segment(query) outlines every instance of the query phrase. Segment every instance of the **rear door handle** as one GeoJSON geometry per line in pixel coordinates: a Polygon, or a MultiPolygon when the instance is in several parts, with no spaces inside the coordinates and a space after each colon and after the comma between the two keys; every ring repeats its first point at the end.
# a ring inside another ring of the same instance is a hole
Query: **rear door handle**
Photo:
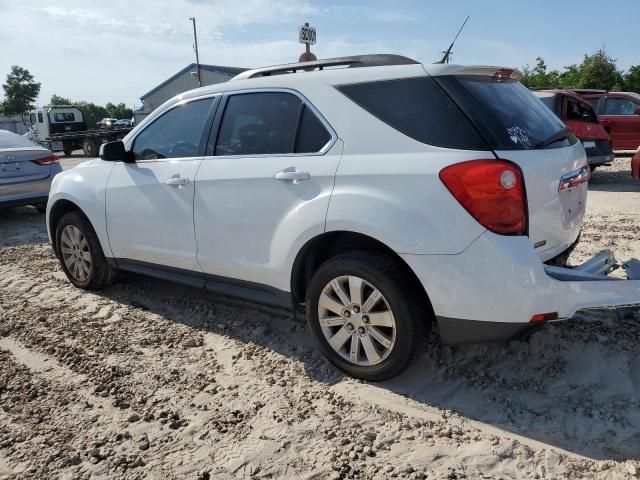
{"type": "Polygon", "coordinates": [[[174,175],[165,181],[165,185],[178,186],[178,187],[189,184],[190,182],[189,178],[184,178],[179,175],[174,175]]]}
{"type": "Polygon", "coordinates": [[[305,171],[297,171],[294,167],[290,167],[275,174],[275,179],[282,181],[289,181],[295,184],[299,183],[301,181],[308,180],[310,177],[310,173],[305,171]]]}

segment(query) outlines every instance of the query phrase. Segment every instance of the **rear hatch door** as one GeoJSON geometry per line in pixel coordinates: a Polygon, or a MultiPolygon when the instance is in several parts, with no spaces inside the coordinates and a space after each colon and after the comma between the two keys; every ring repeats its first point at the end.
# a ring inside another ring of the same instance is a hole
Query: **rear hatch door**
{"type": "Polygon", "coordinates": [[[586,205],[588,173],[586,156],[583,146],[555,114],[518,81],[512,70],[496,69],[486,71],[476,68],[467,73],[460,71],[447,75],[438,75],[433,77],[466,114],[486,140],[496,157],[516,163],[522,171],[525,182],[528,210],[528,234],[540,258],[545,261],[567,249],[578,237],[586,205]]]}

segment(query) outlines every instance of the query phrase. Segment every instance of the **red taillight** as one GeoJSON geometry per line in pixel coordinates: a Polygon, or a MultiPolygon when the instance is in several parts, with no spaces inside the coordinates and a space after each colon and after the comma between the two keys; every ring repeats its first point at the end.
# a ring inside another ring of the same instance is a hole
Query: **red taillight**
{"type": "Polygon", "coordinates": [[[59,158],[56,154],[52,154],[46,157],[34,160],[32,161],[40,165],[50,165],[58,162],[59,158]]]}
{"type": "Polygon", "coordinates": [[[533,315],[529,322],[534,323],[547,321],[556,320],[558,319],[558,313],[556,312],[549,312],[551,313],[537,314],[533,315]]]}
{"type": "Polygon", "coordinates": [[[440,178],[447,188],[466,210],[484,227],[496,233],[511,235],[526,235],[527,226],[526,203],[522,172],[518,166],[507,160],[474,160],[456,164],[444,168],[439,174],[440,178]]]}

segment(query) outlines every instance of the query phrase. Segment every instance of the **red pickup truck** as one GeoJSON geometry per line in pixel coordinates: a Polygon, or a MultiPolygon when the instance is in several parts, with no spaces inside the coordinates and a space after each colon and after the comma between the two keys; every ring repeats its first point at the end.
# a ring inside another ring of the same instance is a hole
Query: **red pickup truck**
{"type": "Polygon", "coordinates": [[[551,89],[547,90],[539,90],[532,92],[569,127],[573,130],[577,137],[581,140],[586,151],[589,165],[592,171],[599,165],[608,164],[614,160],[614,155],[610,136],[599,122],[598,117],[593,107],[582,97],[569,90],[551,89]]]}
{"type": "Polygon", "coordinates": [[[592,104],[598,115],[598,119],[610,135],[615,150],[636,150],[640,144],[640,94],[632,92],[610,92],[578,91],[583,97],[592,104]]]}

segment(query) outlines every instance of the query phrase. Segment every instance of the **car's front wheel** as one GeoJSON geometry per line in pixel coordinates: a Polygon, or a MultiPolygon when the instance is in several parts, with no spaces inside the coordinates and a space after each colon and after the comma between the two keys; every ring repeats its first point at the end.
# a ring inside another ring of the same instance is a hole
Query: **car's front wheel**
{"type": "Polygon", "coordinates": [[[314,275],[307,291],[307,320],[322,352],[337,368],[354,377],[372,381],[382,381],[399,374],[421,353],[424,347],[425,330],[431,319],[425,301],[418,288],[400,261],[389,255],[365,252],[352,252],[332,258],[322,265],[314,275]]]}
{"type": "Polygon", "coordinates": [[[73,211],[64,215],[59,222],[56,229],[56,252],[64,272],[70,281],[76,286],[83,289],[91,290],[104,288],[114,281],[116,271],[106,261],[105,257],[96,234],[90,223],[83,214],[77,211],[73,211]]]}

